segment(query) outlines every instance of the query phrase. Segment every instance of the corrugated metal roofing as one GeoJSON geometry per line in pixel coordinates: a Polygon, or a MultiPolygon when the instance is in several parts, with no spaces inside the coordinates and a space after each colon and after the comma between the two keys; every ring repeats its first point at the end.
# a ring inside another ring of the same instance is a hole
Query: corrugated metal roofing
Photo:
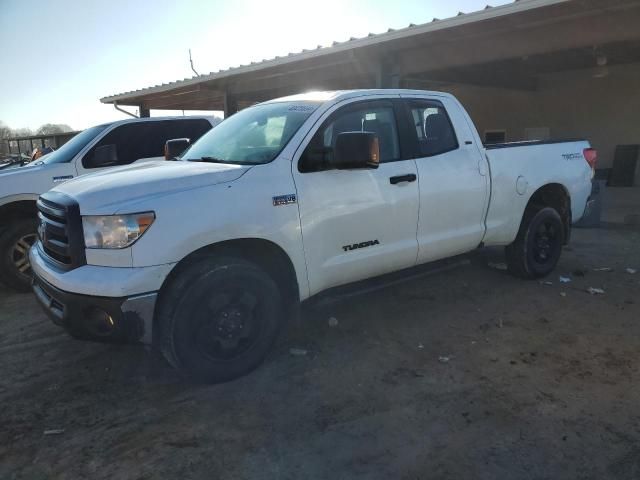
{"type": "Polygon", "coordinates": [[[542,7],[572,1],[570,0],[514,0],[513,3],[495,7],[488,5],[482,10],[470,13],[459,12],[456,16],[441,20],[434,17],[431,22],[417,25],[411,24],[405,28],[397,29],[388,28],[387,32],[377,34],[371,33],[364,37],[358,38],[352,37],[348,40],[341,42],[335,41],[329,46],[318,45],[315,49],[304,49],[298,52],[263,60],[216,71],[197,76],[113,95],[101,98],[101,103],[111,103],[128,98],[166,91],[240,74],[330,54],[350,49],[363,47],[420,34],[454,27],[478,21],[485,20],[542,7]]]}

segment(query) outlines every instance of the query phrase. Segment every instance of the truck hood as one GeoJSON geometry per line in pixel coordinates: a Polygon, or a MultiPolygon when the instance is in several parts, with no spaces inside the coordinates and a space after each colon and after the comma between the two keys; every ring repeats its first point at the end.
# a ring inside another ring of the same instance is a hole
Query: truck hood
{"type": "Polygon", "coordinates": [[[0,179],[4,179],[10,177],[14,177],[17,175],[32,174],[35,172],[45,169],[46,165],[43,163],[38,161],[22,166],[18,163],[0,169],[0,179]]]}
{"type": "Polygon", "coordinates": [[[80,205],[81,215],[99,214],[113,214],[130,204],[139,201],[201,187],[231,182],[239,178],[252,167],[251,166],[182,161],[162,161],[147,162],[109,169],[102,172],[86,175],[64,183],[53,189],[76,199],[80,205]]]}

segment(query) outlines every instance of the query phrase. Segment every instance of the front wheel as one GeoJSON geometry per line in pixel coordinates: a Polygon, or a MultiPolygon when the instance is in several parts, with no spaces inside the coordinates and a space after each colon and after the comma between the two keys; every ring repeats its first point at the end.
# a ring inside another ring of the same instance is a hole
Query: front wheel
{"type": "Polygon", "coordinates": [[[283,321],[283,310],[280,292],[271,277],[256,265],[243,259],[230,256],[205,256],[196,259],[182,268],[180,272],[162,294],[159,305],[158,320],[160,347],[165,357],[172,365],[196,380],[211,383],[228,381],[249,373],[264,361],[275,341],[283,321]]]}
{"type": "Polygon", "coordinates": [[[509,271],[520,278],[532,279],[546,276],[554,270],[559,260],[565,237],[564,225],[560,216],[555,209],[548,207],[539,209],[528,208],[526,212],[515,241],[510,245],[506,247],[506,257],[509,271]]]}
{"type": "Polygon", "coordinates": [[[26,292],[30,291],[31,285],[32,273],[28,255],[30,247],[35,243],[37,236],[36,232],[37,226],[36,220],[25,218],[13,222],[4,230],[0,236],[0,279],[8,286],[22,292],[26,292]]]}

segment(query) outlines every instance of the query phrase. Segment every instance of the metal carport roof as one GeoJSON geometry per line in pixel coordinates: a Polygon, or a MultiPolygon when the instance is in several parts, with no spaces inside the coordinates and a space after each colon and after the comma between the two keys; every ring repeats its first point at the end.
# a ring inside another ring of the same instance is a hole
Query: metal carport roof
{"type": "Polygon", "coordinates": [[[520,0],[511,4],[495,7],[442,20],[435,19],[431,22],[341,42],[334,42],[332,46],[303,51],[178,81],[105,97],[100,100],[104,103],[139,106],[143,116],[151,109],[220,110],[233,111],[244,104],[311,89],[328,89],[417,86],[422,82],[431,86],[436,82],[466,82],[474,84],[492,83],[506,88],[535,89],[535,75],[539,70],[585,68],[604,49],[616,50],[612,61],[631,62],[640,60],[640,2],[636,0],[520,0]]]}

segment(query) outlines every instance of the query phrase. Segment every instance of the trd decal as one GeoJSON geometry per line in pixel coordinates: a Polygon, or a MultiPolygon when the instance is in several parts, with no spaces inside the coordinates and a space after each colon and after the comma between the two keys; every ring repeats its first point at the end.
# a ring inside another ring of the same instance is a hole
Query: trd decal
{"type": "Polygon", "coordinates": [[[566,154],[562,154],[562,157],[566,160],[571,160],[578,159],[583,157],[583,154],[577,153],[568,153],[566,154]]]}
{"type": "Polygon", "coordinates": [[[359,249],[381,244],[380,243],[376,238],[376,240],[372,240],[355,244],[349,245],[344,246],[342,247],[345,252],[357,249],[359,249]]]}

